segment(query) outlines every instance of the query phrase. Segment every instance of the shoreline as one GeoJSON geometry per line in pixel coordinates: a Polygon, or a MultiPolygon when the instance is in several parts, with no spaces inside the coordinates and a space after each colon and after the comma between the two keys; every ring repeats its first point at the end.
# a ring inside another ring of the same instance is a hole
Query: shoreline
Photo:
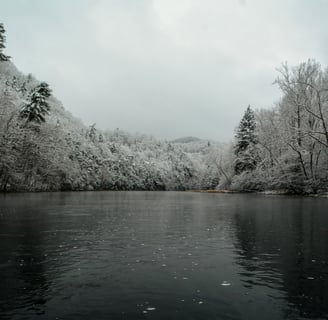
{"type": "Polygon", "coordinates": [[[241,194],[245,194],[249,193],[263,195],[270,195],[289,196],[313,197],[328,198],[328,192],[312,193],[294,193],[287,190],[267,190],[263,191],[245,190],[238,191],[226,189],[218,190],[213,189],[215,190],[186,190],[191,192],[206,193],[228,194],[237,194],[235,193],[241,194]]]}
{"type": "Polygon", "coordinates": [[[294,193],[287,190],[267,190],[263,191],[247,190],[238,190],[240,191],[225,189],[215,189],[203,190],[199,189],[177,190],[139,190],[135,189],[127,190],[100,189],[99,189],[97,190],[36,190],[32,191],[22,190],[16,191],[18,190],[6,191],[0,191],[0,195],[11,194],[20,194],[45,193],[80,192],[190,192],[199,193],[222,194],[250,194],[282,196],[310,197],[317,198],[328,198],[328,192],[312,193],[294,193]]]}

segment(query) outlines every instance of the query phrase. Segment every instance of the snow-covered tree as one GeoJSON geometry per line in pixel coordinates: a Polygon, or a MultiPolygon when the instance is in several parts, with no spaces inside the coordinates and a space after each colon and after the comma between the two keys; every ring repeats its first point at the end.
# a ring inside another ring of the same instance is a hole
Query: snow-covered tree
{"type": "Polygon", "coordinates": [[[43,82],[33,89],[30,94],[30,101],[24,105],[20,112],[21,117],[26,119],[27,122],[33,122],[40,123],[45,122],[45,115],[49,113],[50,107],[47,99],[51,96],[51,90],[48,84],[43,82]]]}
{"type": "Polygon", "coordinates": [[[256,165],[256,153],[254,148],[257,142],[256,133],[255,134],[256,124],[255,117],[254,113],[250,107],[248,106],[239,124],[235,138],[236,138],[236,142],[234,147],[234,151],[236,156],[235,165],[235,173],[239,174],[244,171],[253,170],[256,165]]]}
{"type": "Polygon", "coordinates": [[[89,126],[89,128],[86,132],[86,137],[90,139],[90,141],[95,142],[96,138],[97,129],[96,128],[96,123],[93,123],[93,124],[89,126]]]}
{"type": "Polygon", "coordinates": [[[291,177],[294,182],[296,176],[297,182],[301,187],[305,186],[309,189],[317,189],[327,177],[323,173],[327,172],[328,132],[328,74],[322,70],[320,64],[314,60],[309,60],[294,67],[289,67],[287,63],[283,64],[279,70],[280,74],[276,81],[282,91],[284,96],[280,103],[280,109],[282,129],[282,137],[288,149],[285,153],[286,161],[289,165],[288,170],[284,169],[291,177]]]}
{"type": "Polygon", "coordinates": [[[5,33],[5,29],[2,23],[0,23],[0,61],[7,61],[11,58],[3,53],[3,49],[5,49],[5,44],[6,40],[5,33]]]}
{"type": "Polygon", "coordinates": [[[254,113],[250,107],[251,106],[248,106],[240,122],[236,135],[235,154],[237,155],[241,152],[246,150],[251,144],[256,144],[257,140],[256,138],[255,131],[256,126],[255,117],[254,113]]]}

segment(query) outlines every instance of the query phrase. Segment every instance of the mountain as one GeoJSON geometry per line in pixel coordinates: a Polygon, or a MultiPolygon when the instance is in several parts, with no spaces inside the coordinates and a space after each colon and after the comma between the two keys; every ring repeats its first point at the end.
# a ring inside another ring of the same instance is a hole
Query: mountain
{"type": "MultiPolygon", "coordinates": [[[[202,141],[202,139],[195,137],[190,136],[186,137],[182,137],[171,141],[173,143],[189,143],[202,141]]],[[[205,141],[204,139],[203,141],[205,141]]]]}
{"type": "Polygon", "coordinates": [[[29,122],[22,118],[20,112],[23,106],[30,102],[32,91],[41,83],[31,75],[25,75],[18,70],[11,61],[0,61],[0,191],[46,191],[69,190],[181,190],[197,188],[212,188],[217,183],[218,175],[213,173],[216,169],[212,158],[213,154],[220,152],[220,146],[197,138],[189,137],[178,139],[173,142],[165,142],[146,135],[132,134],[118,130],[101,132],[95,125],[87,126],[66,111],[61,102],[52,95],[48,100],[50,110],[43,123],[29,122]]]}

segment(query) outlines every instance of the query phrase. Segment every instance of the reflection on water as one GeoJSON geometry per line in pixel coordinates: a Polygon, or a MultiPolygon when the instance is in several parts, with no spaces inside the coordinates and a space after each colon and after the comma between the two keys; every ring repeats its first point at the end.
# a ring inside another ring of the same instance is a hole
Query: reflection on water
{"type": "Polygon", "coordinates": [[[327,200],[300,198],[251,195],[156,192],[87,192],[83,193],[57,193],[0,195],[0,270],[2,277],[0,284],[0,319],[245,319],[323,319],[328,317],[328,248],[327,200]]]}
{"type": "Polygon", "coordinates": [[[244,270],[241,274],[244,285],[251,288],[255,285],[274,288],[283,292],[287,303],[284,312],[284,318],[327,318],[328,312],[328,270],[327,266],[328,260],[328,219],[327,212],[328,204],[326,200],[299,198],[289,198],[271,197],[271,198],[257,198],[257,206],[251,213],[247,208],[247,206],[235,213],[236,235],[236,251],[239,256],[237,260],[244,270]]]}

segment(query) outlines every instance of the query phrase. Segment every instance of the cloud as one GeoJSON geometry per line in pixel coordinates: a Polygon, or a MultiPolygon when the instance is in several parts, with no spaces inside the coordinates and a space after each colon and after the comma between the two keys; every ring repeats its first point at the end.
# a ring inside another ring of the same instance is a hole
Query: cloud
{"type": "Polygon", "coordinates": [[[327,25],[323,10],[324,0],[319,0],[316,6],[308,0],[272,1],[251,0],[245,1],[219,0],[128,0],[124,1],[104,0],[61,0],[54,2],[37,0],[19,1],[0,0],[4,19],[8,32],[8,52],[23,71],[35,73],[40,79],[49,81],[56,94],[68,109],[87,123],[94,123],[103,128],[116,128],[154,134],[168,139],[186,135],[222,140],[230,139],[247,105],[251,104],[254,108],[269,107],[279,98],[280,92],[272,84],[276,75],[275,68],[287,59],[293,65],[309,58],[316,58],[323,63],[327,64],[327,25]]]}

